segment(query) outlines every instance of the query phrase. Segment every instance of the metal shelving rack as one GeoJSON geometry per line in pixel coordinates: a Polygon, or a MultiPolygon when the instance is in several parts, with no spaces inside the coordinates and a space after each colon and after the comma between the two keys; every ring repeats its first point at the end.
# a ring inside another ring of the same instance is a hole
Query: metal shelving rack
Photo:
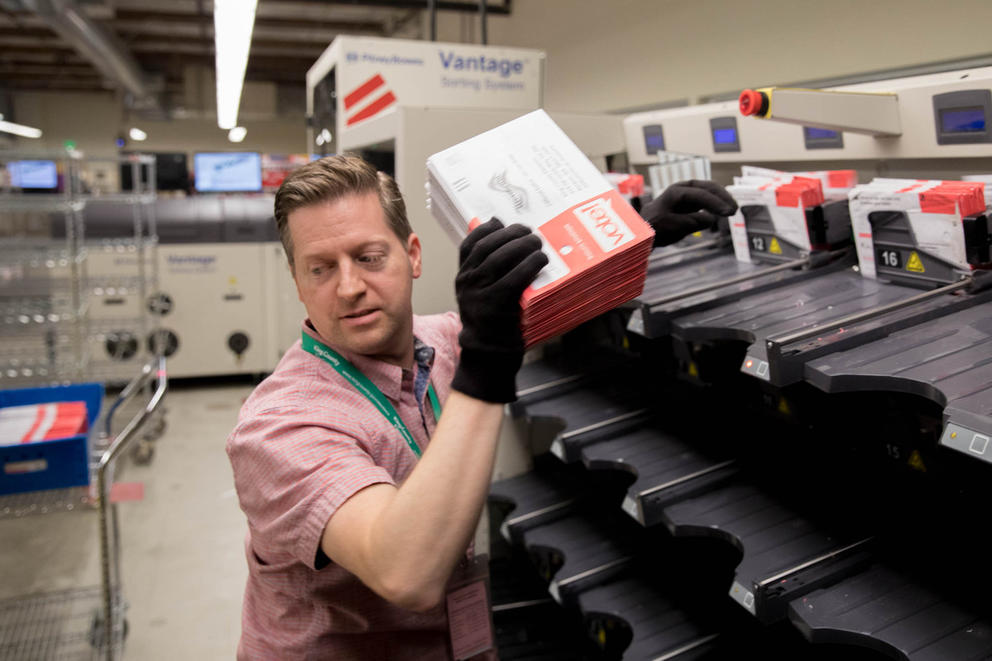
{"type": "Polygon", "coordinates": [[[117,457],[135,445],[137,461],[151,459],[151,444],[164,427],[162,402],[167,386],[165,359],[155,354],[151,338],[156,324],[147,303],[157,279],[154,157],[138,155],[92,159],[72,151],[53,155],[0,152],[0,389],[94,381],[122,388],[93,431],[90,486],[23,493],[0,497],[0,521],[67,511],[98,513],[101,579],[98,585],[0,600],[0,659],[120,659],[127,631],[121,584],[118,518],[110,497],[117,457]],[[59,178],[58,193],[28,193],[13,187],[7,163],[19,160],[54,160],[59,178]],[[97,209],[113,212],[112,224],[128,217],[133,227],[132,237],[107,239],[86,236],[87,214],[99,216],[97,209]],[[139,395],[147,402],[115,437],[111,431],[115,413],[139,395]],[[129,167],[134,190],[126,193],[105,181],[114,181],[122,166],[129,167]],[[107,350],[112,334],[117,341],[126,334],[134,341],[126,355],[107,350]]]}
{"type": "Polygon", "coordinates": [[[0,285],[0,389],[88,380],[123,386],[154,352],[153,336],[157,319],[147,307],[148,296],[157,284],[157,238],[155,216],[155,160],[149,155],[91,158],[72,151],[53,155],[0,152],[0,285]],[[54,161],[61,180],[58,193],[29,194],[12,186],[6,165],[14,161],[54,161]],[[118,230],[111,239],[87,235],[87,220],[99,224],[127,222],[134,228],[131,235],[122,239],[118,230]],[[102,182],[125,167],[131,169],[132,192],[102,182]],[[113,219],[102,219],[100,214],[113,212],[113,219]]]}
{"type": "MultiPolygon", "coordinates": [[[[58,161],[67,184],[62,194],[25,195],[11,192],[9,187],[0,188],[0,335],[0,388],[79,380],[83,370],[85,326],[87,313],[84,286],[86,278],[86,253],[82,241],[82,202],[74,199],[72,182],[76,165],[70,157],[58,161]],[[60,238],[52,237],[52,227],[60,222],[60,238]]],[[[7,162],[17,155],[2,155],[0,159],[7,162]]]]}

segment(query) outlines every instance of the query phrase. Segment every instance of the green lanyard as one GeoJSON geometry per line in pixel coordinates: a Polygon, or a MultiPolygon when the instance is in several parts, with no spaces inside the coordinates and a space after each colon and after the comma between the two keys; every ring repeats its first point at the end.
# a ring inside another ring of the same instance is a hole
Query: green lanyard
{"type": "MultiPolygon", "coordinates": [[[[304,350],[326,361],[357,390],[369,400],[399,432],[415,455],[420,458],[422,454],[409,430],[392,405],[374,383],[342,356],[326,345],[316,340],[304,332],[302,336],[302,346],[304,350]]],[[[432,406],[436,421],[440,419],[441,407],[433,385],[428,383],[428,396],[432,406]]]]}

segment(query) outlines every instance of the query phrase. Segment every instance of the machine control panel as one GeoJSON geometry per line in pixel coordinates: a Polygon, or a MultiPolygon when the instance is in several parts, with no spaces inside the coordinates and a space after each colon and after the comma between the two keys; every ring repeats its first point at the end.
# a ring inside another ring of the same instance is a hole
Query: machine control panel
{"type": "Polygon", "coordinates": [[[940,445],[949,447],[981,460],[992,463],[992,448],[989,435],[976,432],[956,424],[948,422],[945,426],[940,441],[940,445]]]}
{"type": "Polygon", "coordinates": [[[652,124],[643,126],[643,131],[645,150],[648,155],[656,154],[661,151],[665,151],[665,143],[662,125],[658,124],[652,124]]]}
{"type": "Polygon", "coordinates": [[[742,365],[741,371],[749,374],[763,380],[767,381],[771,380],[769,373],[769,362],[761,358],[756,358],[750,355],[747,355],[742,365]]]}
{"type": "Polygon", "coordinates": [[[803,126],[804,143],[807,150],[824,149],[831,149],[835,148],[840,149],[844,148],[843,132],[828,129],[813,127],[803,126]]]}
{"type": "Polygon", "coordinates": [[[933,103],[937,144],[942,145],[981,143],[992,143],[992,91],[987,89],[957,91],[934,95],[933,103]]]}
{"type": "Polygon", "coordinates": [[[723,152],[740,152],[741,148],[736,117],[732,116],[714,118],[709,119],[714,152],[723,152]]]}

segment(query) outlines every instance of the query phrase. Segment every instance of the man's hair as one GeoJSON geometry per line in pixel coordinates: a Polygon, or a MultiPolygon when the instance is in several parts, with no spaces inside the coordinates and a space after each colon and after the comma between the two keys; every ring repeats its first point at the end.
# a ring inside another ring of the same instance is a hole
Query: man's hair
{"type": "Polygon", "coordinates": [[[294,211],[305,206],[332,201],[351,195],[377,194],[388,224],[396,236],[405,243],[412,231],[406,212],[405,205],[395,180],[358,156],[343,154],[323,158],[309,163],[299,168],[286,177],[275,195],[274,211],[277,228],[291,269],[294,265],[292,237],[288,225],[288,217],[294,211]]]}

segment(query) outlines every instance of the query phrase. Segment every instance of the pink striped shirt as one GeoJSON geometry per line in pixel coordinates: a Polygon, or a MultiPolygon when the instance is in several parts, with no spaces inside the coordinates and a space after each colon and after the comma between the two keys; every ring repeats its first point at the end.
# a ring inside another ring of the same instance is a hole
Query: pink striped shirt
{"type": "MultiPolygon", "coordinates": [[[[227,445],[240,503],[249,523],[246,546],[249,574],[244,598],[239,659],[407,659],[428,660],[449,658],[448,630],[444,606],[421,615],[392,605],[369,589],[354,575],[330,561],[319,548],[325,524],[340,505],[359,490],[376,483],[400,484],[414,468],[417,458],[390,422],[327,363],[303,350],[298,340],[286,353],[271,376],[264,380],[246,401],[227,445]]],[[[419,407],[414,394],[415,372],[335,348],[383,392],[399,413],[421,449],[425,449],[436,424],[426,396],[419,407]]],[[[442,403],[446,400],[457,362],[459,322],[456,313],[414,318],[414,335],[435,351],[429,377],[442,403]]],[[[306,323],[303,331],[321,339],[306,323]]]]}

